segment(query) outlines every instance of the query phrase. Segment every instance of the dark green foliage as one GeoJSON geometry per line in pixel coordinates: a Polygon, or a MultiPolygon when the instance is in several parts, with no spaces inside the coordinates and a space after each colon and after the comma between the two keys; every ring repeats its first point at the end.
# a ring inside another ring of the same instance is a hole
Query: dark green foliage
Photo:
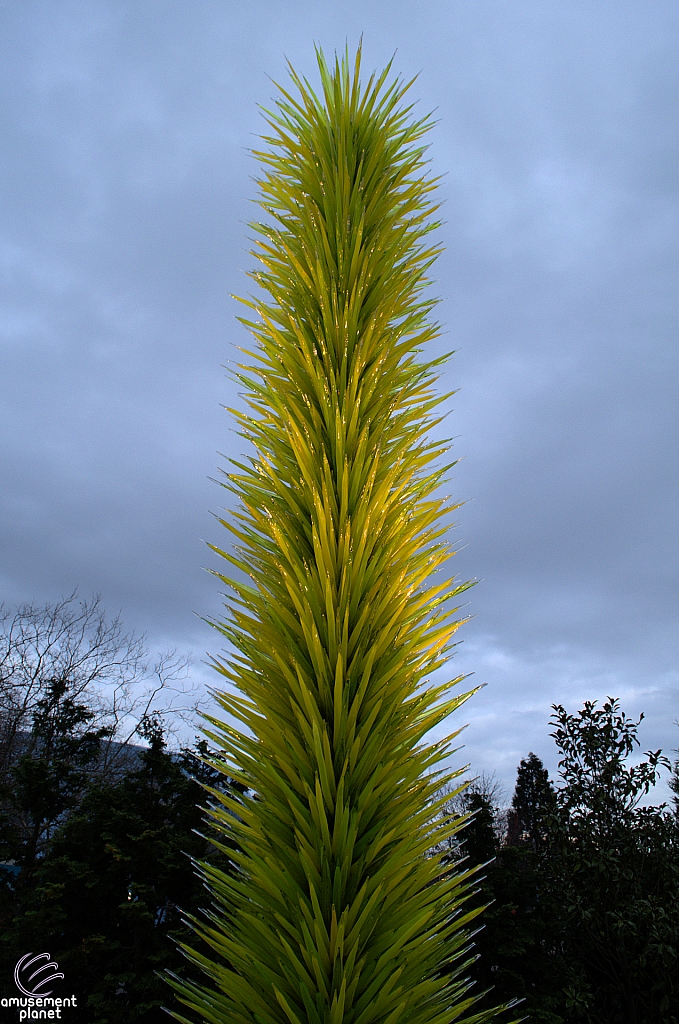
{"type": "Polygon", "coordinates": [[[482,792],[470,787],[469,791],[463,794],[462,804],[465,813],[471,814],[473,818],[462,834],[462,853],[472,865],[485,865],[494,858],[496,845],[495,815],[493,805],[490,798],[482,792]]]}
{"type": "MultiPolygon", "coordinates": [[[[16,996],[12,975],[15,962],[28,951],[47,950],[65,973],[66,994],[75,993],[81,1005],[69,1015],[90,1024],[130,1020],[159,1021],[163,1018],[159,1005],[166,992],[153,972],[179,956],[166,938],[171,931],[183,935],[175,902],[196,907],[202,891],[184,849],[200,857],[208,843],[192,833],[203,817],[196,806],[201,791],[189,777],[195,761],[188,754],[170,755],[152,708],[170,703],[164,696],[169,683],[185,697],[185,663],[171,654],[161,655],[151,676],[143,638],[124,632],[119,619],[108,619],[98,599],[78,601],[75,593],[51,605],[27,604],[13,611],[0,607],[0,989],[2,996],[16,996]],[[132,745],[134,737],[147,739],[148,751],[132,745]]],[[[195,762],[200,776],[216,785],[225,781],[222,775],[195,762]]]]}
{"type": "Polygon", "coordinates": [[[675,760],[672,767],[672,771],[669,783],[671,789],[674,794],[674,801],[673,799],[675,817],[679,818],[679,760],[675,760]]]}
{"type": "Polygon", "coordinates": [[[549,1024],[673,1024],[679,1019],[679,837],[676,816],[661,808],[638,806],[667,762],[659,751],[649,752],[644,761],[629,765],[629,757],[638,746],[637,731],[640,722],[628,719],[613,699],[600,706],[588,701],[580,712],[570,716],[561,705],[554,708],[554,737],[560,752],[560,786],[554,791],[539,759],[531,754],[519,767],[517,784],[504,832],[496,828],[496,861],[487,867],[479,900],[494,901],[484,915],[485,929],[475,938],[481,957],[477,968],[481,982],[497,986],[491,998],[524,997],[529,1020],[549,1024]]]}
{"type": "MultiPolygon", "coordinates": [[[[191,752],[169,754],[158,723],[149,723],[146,732],[150,747],[136,754],[122,778],[89,786],[78,805],[56,831],[30,874],[4,875],[0,929],[0,976],[6,981],[2,994],[9,995],[13,967],[20,954],[38,948],[48,950],[65,974],[62,994],[78,994],[80,1007],[69,1011],[69,1020],[92,1024],[159,1024],[168,1019],[160,1005],[167,1002],[167,988],[155,973],[182,959],[170,939],[185,940],[188,934],[176,905],[194,912],[204,903],[204,891],[187,854],[200,859],[206,852],[207,842],[193,831],[202,827],[203,814],[196,804],[202,795],[191,774],[207,784],[221,785],[223,777],[199,762],[191,752]]],[[[50,793],[49,778],[41,793],[50,793]]]]}
{"type": "Polygon", "coordinates": [[[658,777],[660,766],[669,766],[660,751],[648,752],[645,761],[630,766],[626,760],[638,745],[637,723],[620,712],[618,701],[609,698],[601,708],[588,701],[579,713],[570,716],[561,706],[554,706],[553,735],[562,756],[559,765],[563,785],[558,792],[558,811],[551,830],[550,852],[544,863],[545,883],[562,905],[563,955],[572,978],[566,989],[566,1006],[589,1022],[607,1021],[611,1024],[669,1024],[679,1017],[679,869],[676,821],[673,816],[658,808],[638,806],[658,777]]]}
{"type": "Polygon", "coordinates": [[[151,673],[144,638],[124,631],[119,618],[108,619],[97,597],[80,602],[75,592],[51,605],[26,604],[12,611],[0,604],[0,863],[9,861],[21,868],[19,886],[28,887],[33,869],[48,849],[54,832],[74,810],[94,780],[114,780],[125,770],[128,745],[160,704],[169,710],[168,684],[174,696],[186,696],[190,687],[183,687],[187,664],[172,653],[161,654],[151,673]]]}
{"type": "Polygon", "coordinates": [[[542,852],[548,843],[549,823],[556,809],[556,799],[553,786],[541,761],[532,751],[527,758],[521,761],[517,773],[517,779],[508,822],[508,844],[514,846],[528,843],[534,853],[542,852]]]}
{"type": "Polygon", "coordinates": [[[555,705],[552,720],[555,730],[552,735],[562,756],[559,762],[559,772],[563,783],[559,796],[559,806],[572,822],[586,822],[587,833],[600,835],[603,840],[608,829],[627,820],[626,816],[635,808],[658,779],[660,765],[669,768],[669,763],[661,751],[647,752],[648,760],[630,767],[626,761],[639,745],[637,731],[644,714],[635,722],[620,711],[618,699],[609,698],[600,709],[594,701],[586,701],[581,711],[574,715],[569,715],[561,705],[555,705]]]}
{"type": "Polygon", "coordinates": [[[0,786],[0,861],[13,863],[22,868],[16,884],[21,888],[29,886],[38,860],[44,853],[58,824],[79,804],[100,756],[100,741],[111,734],[107,728],[90,728],[95,715],[90,707],[75,699],[66,679],[52,679],[46,683],[33,711],[30,729],[21,737],[22,742],[2,775],[0,786]]]}
{"type": "Polygon", "coordinates": [[[522,1008],[536,1024],[560,1024],[562,1018],[557,1011],[562,1001],[557,994],[566,982],[563,963],[557,954],[560,908],[542,884],[541,870],[542,858],[549,846],[551,825],[556,805],[554,788],[541,761],[533,752],[519,764],[512,802],[505,816],[500,815],[497,808],[490,809],[495,827],[496,860],[488,866],[480,897],[491,904],[484,914],[484,928],[475,939],[480,958],[477,970],[482,986],[495,986],[489,998],[507,998],[507,992],[525,1001],[522,1008]]]}
{"type": "Polygon", "coordinates": [[[482,1006],[513,997],[525,1000],[520,1011],[531,1014],[530,1019],[541,1024],[560,1024],[558,990],[566,981],[561,961],[554,955],[555,922],[558,918],[550,895],[541,890],[539,853],[545,851],[550,809],[554,810],[554,792],[541,761],[533,754],[521,762],[511,808],[503,814],[491,792],[471,792],[464,802],[480,809],[463,833],[463,852],[485,865],[479,893],[474,897],[476,905],[487,905],[482,918],[483,926],[474,939],[479,959],[474,968],[481,988],[492,990],[483,998],[482,1006]]]}

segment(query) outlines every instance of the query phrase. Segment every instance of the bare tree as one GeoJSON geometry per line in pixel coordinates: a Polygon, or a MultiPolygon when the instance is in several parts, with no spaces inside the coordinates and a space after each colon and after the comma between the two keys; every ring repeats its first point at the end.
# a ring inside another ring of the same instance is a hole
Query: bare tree
{"type": "Polygon", "coordinates": [[[194,687],[189,680],[189,659],[171,650],[159,655],[154,663],[149,659],[146,636],[124,631],[119,615],[109,620],[98,597],[80,601],[76,592],[52,604],[25,604],[13,612],[0,605],[0,811],[6,835],[12,837],[11,845],[22,850],[22,861],[35,861],[54,827],[78,802],[80,792],[94,779],[112,777],[129,765],[135,739],[143,740],[150,720],[162,718],[167,727],[178,718],[194,717],[198,709],[194,687]]]}
{"type": "Polygon", "coordinates": [[[180,716],[195,713],[197,706],[194,688],[188,681],[189,659],[173,650],[162,653],[151,664],[145,635],[125,631],[118,615],[109,620],[98,595],[89,600],[80,600],[75,592],[51,605],[24,604],[13,612],[0,605],[0,771],[11,760],[18,735],[29,730],[38,705],[43,705],[49,689],[61,682],[69,699],[85,703],[94,714],[93,725],[106,729],[118,747],[139,735],[140,723],[150,715],[172,713],[180,716]]]}
{"type": "MultiPolygon", "coordinates": [[[[493,829],[501,846],[507,829],[506,791],[494,772],[482,774],[468,781],[450,783],[439,791],[437,799],[448,797],[441,806],[439,813],[442,818],[465,818],[469,822],[478,812],[479,797],[483,801],[492,817],[493,829]]],[[[442,844],[435,847],[429,852],[443,854],[447,861],[456,861],[464,856],[463,849],[466,837],[464,828],[442,844]]]]}

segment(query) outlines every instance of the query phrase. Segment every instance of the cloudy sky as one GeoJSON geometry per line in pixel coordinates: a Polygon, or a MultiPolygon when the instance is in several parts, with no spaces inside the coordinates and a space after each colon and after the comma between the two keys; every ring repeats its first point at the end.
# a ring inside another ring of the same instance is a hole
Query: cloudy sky
{"type": "Polygon", "coordinates": [[[329,52],[364,38],[365,68],[381,68],[392,55],[402,76],[420,75],[414,90],[423,112],[436,109],[437,125],[430,138],[433,171],[443,175],[445,253],[435,269],[446,348],[456,348],[443,384],[457,389],[449,424],[459,462],[449,489],[464,505],[457,516],[458,573],[481,581],[470,595],[470,621],[452,668],[488,684],[459,715],[469,723],[461,758],[499,777],[510,792],[517,761],[533,749],[556,767],[548,723],[551,705],[618,695],[629,713],[646,712],[641,747],[679,747],[679,565],[678,240],[679,8],[675,1],[601,0],[335,0],[63,0],[0,2],[2,136],[0,226],[0,600],[52,600],[78,586],[83,597],[99,591],[106,606],[157,646],[177,645],[200,661],[220,640],[198,617],[219,613],[219,588],[204,568],[217,565],[204,542],[225,543],[213,516],[226,496],[210,479],[240,443],[222,406],[234,403],[234,389],[224,369],[246,338],[230,293],[245,293],[255,165],[248,152],[263,125],[257,104],[267,105],[286,76],[285,58],[314,79],[314,40],[329,52]]]}

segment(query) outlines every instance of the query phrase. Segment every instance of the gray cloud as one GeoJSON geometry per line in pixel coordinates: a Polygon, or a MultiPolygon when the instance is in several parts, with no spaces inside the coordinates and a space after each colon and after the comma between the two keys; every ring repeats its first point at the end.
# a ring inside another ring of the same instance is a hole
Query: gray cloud
{"type": "Polygon", "coordinates": [[[247,154],[263,124],[258,111],[285,78],[284,55],[313,78],[313,40],[331,51],[364,36],[368,69],[390,58],[405,77],[421,72],[413,91],[421,110],[437,109],[431,152],[433,173],[443,174],[445,252],[436,270],[445,348],[456,348],[443,385],[459,388],[447,426],[462,460],[452,474],[451,493],[469,501],[458,513],[459,573],[483,580],[470,594],[469,623],[453,667],[490,684],[464,709],[466,753],[476,770],[495,768],[509,789],[517,760],[533,747],[555,765],[547,724],[550,704],[619,693],[631,712],[646,710],[644,746],[675,746],[677,709],[677,363],[677,10],[675,4],[437,2],[275,3],[27,3],[0,5],[4,105],[0,261],[1,514],[0,593],[7,601],[53,598],[79,584],[82,592],[101,591],[106,604],[158,642],[216,651],[220,643],[196,617],[219,611],[219,586],[200,566],[217,564],[201,541],[222,541],[212,516],[226,498],[208,479],[239,443],[221,406],[239,401],[223,368],[246,342],[230,292],[245,293],[254,163],[247,154]]]}

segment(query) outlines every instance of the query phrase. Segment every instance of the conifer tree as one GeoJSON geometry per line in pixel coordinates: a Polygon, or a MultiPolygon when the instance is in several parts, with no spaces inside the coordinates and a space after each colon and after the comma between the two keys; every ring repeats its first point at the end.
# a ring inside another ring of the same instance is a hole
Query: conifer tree
{"type": "Polygon", "coordinates": [[[187,956],[210,980],[205,984],[172,978],[180,1000],[203,1020],[223,1024],[449,1024],[454,1020],[485,1021],[495,1012],[472,1013],[470,920],[480,911],[465,911],[474,869],[445,867],[431,849],[461,828],[462,818],[441,818],[439,792],[461,773],[445,767],[455,735],[433,742],[428,737],[469,695],[450,692],[463,677],[432,685],[431,676],[446,664],[459,623],[455,601],[468,587],[441,573],[453,552],[444,537],[451,507],[440,494],[447,443],[430,438],[445,397],[435,391],[441,360],[425,353],[439,333],[426,284],[436,254],[435,181],[426,175],[424,137],[431,123],[402,102],[409,86],[386,71],[360,84],[360,48],[353,66],[347,55],[330,67],[317,51],[322,90],[318,93],[291,68],[292,90],[282,89],[258,158],[264,169],[259,185],[264,221],[255,225],[258,293],[246,302],[255,316],[245,321],[256,342],[237,375],[250,411],[233,413],[253,450],[249,461],[234,462],[226,484],[238,498],[238,509],[223,521],[236,547],[213,548],[232,567],[220,577],[230,588],[227,618],[215,624],[229,643],[229,656],[214,663],[226,687],[215,696],[228,719],[211,718],[206,732],[225,757],[217,763],[247,794],[240,800],[215,790],[208,815],[215,830],[237,844],[233,876],[199,865],[213,901],[205,920],[193,919],[193,928],[208,947],[184,948],[187,956]]]}
{"type": "Polygon", "coordinates": [[[527,758],[521,760],[517,773],[517,779],[512,801],[512,810],[514,818],[512,831],[516,832],[514,841],[529,842],[534,853],[542,853],[548,841],[548,822],[556,811],[556,795],[547,770],[538,756],[531,751],[527,758]]]}

